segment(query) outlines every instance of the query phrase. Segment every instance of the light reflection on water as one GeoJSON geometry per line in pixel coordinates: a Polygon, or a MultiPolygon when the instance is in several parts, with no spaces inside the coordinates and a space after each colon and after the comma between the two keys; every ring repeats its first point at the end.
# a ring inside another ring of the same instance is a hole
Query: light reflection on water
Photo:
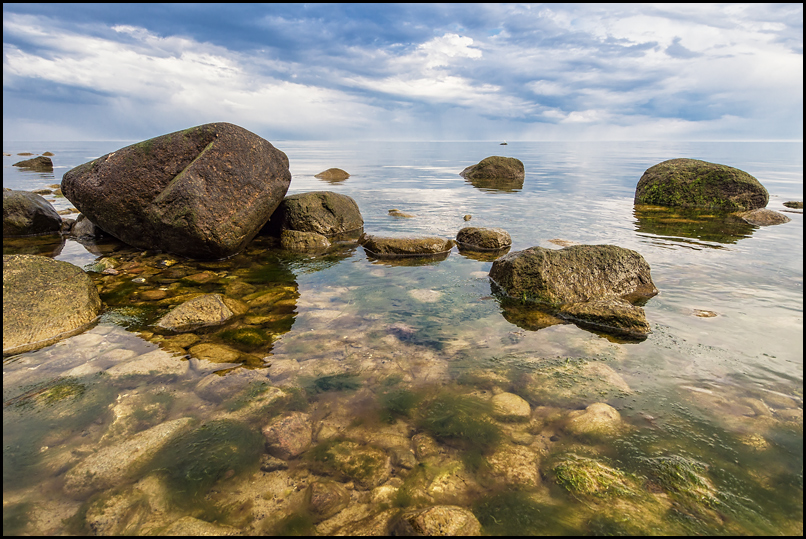
{"type": "MultiPolygon", "coordinates": [[[[688,527],[665,521],[659,533],[796,533],[802,522],[802,322],[803,214],[788,213],[793,222],[765,229],[741,224],[727,232],[658,222],[632,205],[633,189],[644,170],[662,160],[684,156],[732,165],[758,177],[771,193],[770,209],[782,210],[784,200],[802,200],[802,148],[801,144],[713,143],[630,144],[510,143],[506,148],[490,143],[273,143],[289,155],[293,179],[289,193],[329,189],[357,200],[369,234],[454,236],[462,226],[503,227],[513,236],[513,251],[536,245],[559,248],[548,240],[617,245],[638,251],[648,260],[659,294],[643,307],[654,331],[642,344],[622,344],[564,323],[535,331],[506,321],[485,277],[491,264],[452,252],[446,260],[420,265],[405,265],[369,260],[360,247],[326,258],[276,257],[258,248],[213,269],[180,260],[185,272],[219,271],[221,280],[199,286],[203,292],[224,292],[227,277],[247,278],[251,286],[291,286],[293,307],[264,315],[274,323],[271,344],[247,350],[271,361],[270,381],[285,388],[345,373],[358,376],[364,384],[359,392],[343,391],[345,410],[327,400],[328,393],[306,392],[314,416],[342,417],[373,425],[364,391],[385,396],[384,381],[398,375],[407,389],[434,391],[433,387],[480,396],[494,388],[524,395],[537,413],[538,407],[581,408],[599,399],[616,407],[633,429],[606,442],[590,443],[556,431],[559,440],[541,456],[540,472],[547,486],[531,490],[532,501],[506,497],[507,488],[479,472],[477,478],[496,496],[466,499],[489,533],[528,533],[530,528],[501,530],[483,515],[503,497],[511,507],[563,508],[540,532],[591,533],[611,531],[646,533],[646,528],[609,528],[580,507],[599,507],[600,498],[571,498],[552,479],[551,461],[568,450],[608,459],[660,489],[652,468],[661,456],[680,456],[706,464],[729,524],[706,509],[693,509],[681,491],[669,490],[681,518],[696,522],[688,527]],[[631,388],[631,392],[593,395],[547,396],[530,385],[537,366],[560,360],[563,366],[591,360],[607,364],[631,388]],[[489,155],[503,155],[521,158],[528,173],[522,187],[475,186],[458,175],[461,170],[489,155]],[[317,180],[314,175],[332,166],[347,170],[352,176],[339,184],[317,180]],[[406,220],[388,216],[392,207],[415,216],[406,220]],[[698,309],[717,314],[709,318],[694,316],[698,309]],[[774,485],[787,485],[784,498],[774,485]]],[[[82,375],[84,415],[63,404],[44,406],[32,396],[58,375],[94,362],[95,355],[128,350],[141,354],[158,346],[131,331],[167,310],[131,310],[125,299],[111,310],[118,325],[103,324],[73,339],[4,361],[4,402],[14,401],[4,412],[4,493],[22,524],[10,523],[8,530],[26,530],[32,509],[66,518],[79,510],[81,498],[60,495],[62,474],[103,440],[112,407],[130,393],[154,394],[157,386],[173,393],[173,405],[156,422],[191,416],[206,422],[219,417],[226,405],[200,397],[199,380],[218,367],[193,359],[181,377],[106,382],[93,373],[82,375]],[[53,488],[50,496],[40,497],[20,479],[19,469],[53,488]],[[20,447],[64,446],[61,452],[20,447]],[[56,430],[60,416],[68,425],[56,430]]],[[[9,166],[18,156],[4,157],[4,187],[34,189],[57,183],[64,170],[123,145],[112,143],[6,145],[4,152],[54,152],[55,174],[29,174],[9,166]]],[[[74,240],[67,240],[55,257],[84,267],[101,258],[74,240]]],[[[277,522],[247,523],[229,519],[249,533],[283,531],[277,522]]],[[[543,419],[544,426],[519,437],[549,435],[555,424],[543,419]]],[[[416,430],[430,432],[412,416],[399,416],[416,430]]],[[[211,522],[209,503],[193,515],[211,522]]],[[[217,334],[201,333],[202,342],[219,342],[217,334]]],[[[298,471],[293,477],[303,486],[312,479],[298,471]]],[[[69,208],[69,200],[54,198],[56,209],[69,208]]],[[[263,500],[280,515],[296,514],[263,500]]],[[[448,443],[445,452],[468,451],[448,443]]],[[[354,503],[371,505],[357,492],[354,503]]],[[[357,427],[346,420],[347,437],[357,427]]]]}

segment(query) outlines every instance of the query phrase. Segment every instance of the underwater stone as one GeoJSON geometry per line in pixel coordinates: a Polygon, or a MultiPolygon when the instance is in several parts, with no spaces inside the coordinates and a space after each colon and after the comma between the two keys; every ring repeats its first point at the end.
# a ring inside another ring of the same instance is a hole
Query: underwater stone
{"type": "Polygon", "coordinates": [[[242,302],[217,294],[206,294],[190,300],[176,307],[157,321],[156,326],[163,329],[176,332],[189,332],[203,327],[222,324],[238,314],[242,314],[249,309],[242,302]]]}
{"type": "Polygon", "coordinates": [[[350,501],[350,493],[338,483],[331,481],[318,480],[311,483],[308,487],[305,494],[305,502],[311,512],[314,516],[315,521],[319,521],[327,519],[346,508],[350,501]]]}
{"type": "Polygon", "coordinates": [[[570,419],[565,427],[565,431],[577,435],[583,435],[606,436],[613,435],[619,432],[623,426],[619,412],[614,408],[604,403],[594,403],[587,407],[584,411],[579,410],[569,413],[570,419]]]}
{"type": "Polygon", "coordinates": [[[269,453],[281,459],[286,460],[296,457],[305,451],[310,447],[312,439],[312,427],[309,415],[301,412],[293,412],[277,419],[264,427],[262,431],[266,439],[266,446],[269,453]]]}
{"type": "Polygon", "coordinates": [[[496,395],[492,398],[493,414],[498,420],[513,421],[528,421],[531,415],[531,409],[529,403],[519,396],[511,393],[503,392],[496,395]]]}
{"type": "Polygon", "coordinates": [[[522,487],[534,487],[540,484],[540,476],[538,468],[538,455],[528,447],[513,445],[505,445],[498,449],[491,455],[486,458],[492,474],[501,479],[505,485],[516,485],[522,487]]]}
{"type": "Polygon", "coordinates": [[[301,253],[320,252],[328,249],[332,245],[325,235],[314,232],[307,232],[291,230],[282,230],[280,237],[281,248],[288,250],[301,253]]]}
{"type": "Polygon", "coordinates": [[[782,224],[790,222],[792,220],[782,213],[764,208],[761,208],[749,211],[738,214],[743,220],[752,225],[759,226],[768,226],[782,224]]]}
{"type": "Polygon", "coordinates": [[[467,509],[458,506],[440,505],[403,513],[393,528],[393,534],[398,535],[446,536],[481,536],[481,525],[472,512],[467,509]]]}
{"type": "Polygon", "coordinates": [[[102,448],[79,463],[65,474],[65,491],[71,494],[83,495],[99,489],[107,489],[119,485],[124,478],[148,460],[160,449],[170,442],[174,436],[194,420],[186,417],[164,423],[137,434],[117,444],[102,448]]]}

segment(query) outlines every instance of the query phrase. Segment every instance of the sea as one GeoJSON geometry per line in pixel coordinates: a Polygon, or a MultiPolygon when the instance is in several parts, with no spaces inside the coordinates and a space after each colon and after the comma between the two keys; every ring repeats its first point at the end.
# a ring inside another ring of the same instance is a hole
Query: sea
{"type": "MultiPolygon", "coordinates": [[[[360,207],[366,233],[384,236],[454,236],[465,226],[503,228],[513,238],[511,252],[534,246],[556,249],[575,244],[608,244],[636,250],[648,263],[659,294],[642,305],[652,331],[645,340],[625,340],[557,320],[547,321],[500,300],[487,277],[494,257],[454,251],[441,260],[378,260],[353,243],[316,256],[287,253],[269,239],[258,237],[240,254],[226,261],[195,261],[157,251],[139,251],[108,237],[93,241],[59,237],[4,240],[4,254],[41,254],[84,268],[98,284],[105,307],[97,323],[85,332],[39,350],[3,359],[3,535],[200,533],[286,534],[387,533],[429,515],[427,507],[453,508],[489,535],[801,534],[803,522],[803,213],[783,203],[803,200],[803,146],[801,142],[467,142],[270,141],[288,156],[293,179],[287,194],[327,190],[352,197],[360,207]],[[722,214],[633,205],[635,188],[644,170],[665,160],[685,157],[733,166],[755,176],[770,192],[769,207],[792,221],[760,228],[722,214]],[[192,293],[225,293],[249,305],[250,311],[221,327],[203,329],[181,339],[154,329],[155,321],[192,293]],[[290,414],[304,414],[312,439],[300,454],[282,460],[267,454],[264,427],[290,414]],[[493,154],[517,158],[525,165],[525,181],[497,184],[464,180],[461,170],[493,154]],[[528,417],[503,419],[491,403],[500,394],[512,394],[529,404],[528,417]],[[145,434],[184,417],[192,420],[177,434],[159,442],[145,434]],[[348,180],[327,182],[314,176],[333,166],[349,172],[348,180]],[[116,472],[93,456],[125,453],[116,472]],[[163,354],[152,370],[128,368],[155,354],[163,354]],[[582,429],[579,418],[603,409],[609,413],[582,429]]],[[[74,206],[56,190],[65,171],[130,143],[107,142],[3,142],[3,187],[18,190],[51,189],[44,197],[59,211],[74,206]],[[12,163],[51,151],[54,173],[27,172],[12,163]]]]}

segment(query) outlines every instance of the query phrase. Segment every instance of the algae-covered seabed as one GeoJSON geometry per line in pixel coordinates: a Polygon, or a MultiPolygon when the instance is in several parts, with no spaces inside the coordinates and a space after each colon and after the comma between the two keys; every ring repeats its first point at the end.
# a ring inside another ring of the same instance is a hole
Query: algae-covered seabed
{"type": "MultiPolygon", "coordinates": [[[[164,253],[137,251],[111,240],[83,244],[39,238],[4,242],[4,251],[45,254],[86,268],[99,285],[106,309],[98,324],[84,333],[43,349],[4,359],[4,534],[348,534],[385,532],[402,510],[430,505],[458,505],[474,513],[486,534],[799,534],[802,530],[802,323],[803,213],[788,213],[790,224],[757,228],[717,215],[632,206],[632,192],[643,170],[669,157],[691,157],[731,165],[754,174],[771,191],[770,209],[783,210],[783,200],[802,200],[802,146],[798,144],[508,144],[506,155],[522,159],[527,171],[523,187],[474,186],[457,175],[463,168],[502,150],[493,143],[307,143],[272,141],[289,156],[293,177],[290,193],[330,189],[356,198],[370,234],[454,236],[463,225],[502,227],[512,235],[515,250],[535,245],[560,249],[557,241],[614,244],[637,250],[647,259],[660,294],[643,306],[654,331],[644,342],[623,342],[528,312],[499,306],[486,276],[492,262],[453,252],[443,261],[395,264],[369,259],[360,247],[347,245],[320,257],[290,256],[260,238],[232,260],[199,263],[164,253]],[[222,326],[180,336],[155,333],[152,323],[180,301],[214,291],[248,303],[250,311],[222,326]],[[288,412],[308,413],[314,432],[311,448],[287,462],[267,457],[261,428],[288,412]],[[517,421],[496,415],[491,398],[504,392],[517,395],[529,403],[531,415],[517,421]],[[313,176],[333,166],[352,174],[344,182],[323,182],[313,176]],[[324,502],[311,502],[312,483],[332,495],[324,502]],[[391,207],[415,216],[407,220],[388,216],[391,207]],[[119,275],[100,273],[113,265],[119,275]]],[[[5,144],[5,153],[53,151],[56,174],[26,173],[10,167],[17,157],[4,157],[4,187],[33,190],[57,183],[65,170],[116,148],[116,143],[5,144]]],[[[65,198],[51,197],[58,210],[70,207],[65,198]]]]}

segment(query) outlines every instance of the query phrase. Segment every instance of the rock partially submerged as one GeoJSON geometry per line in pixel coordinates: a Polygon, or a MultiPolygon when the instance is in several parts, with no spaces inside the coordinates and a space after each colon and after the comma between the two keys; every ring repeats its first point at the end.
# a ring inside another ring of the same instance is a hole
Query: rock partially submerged
{"type": "Polygon", "coordinates": [[[330,168],[326,170],[315,175],[314,177],[330,182],[340,182],[345,180],[349,178],[350,174],[343,170],[338,168],[330,168]]]}
{"type": "Polygon", "coordinates": [[[3,356],[34,350],[81,332],[97,318],[102,306],[95,284],[83,270],[71,264],[46,257],[31,255],[4,255],[3,260],[3,356]]]}
{"type": "Polygon", "coordinates": [[[394,238],[374,236],[363,234],[359,240],[364,249],[373,256],[380,258],[423,257],[447,255],[454,245],[454,241],[438,237],[410,238],[394,238]]]}
{"type": "Polygon", "coordinates": [[[296,194],[285,197],[263,231],[278,237],[283,230],[290,230],[316,233],[329,238],[353,234],[355,238],[362,232],[363,220],[357,204],[351,197],[328,191],[317,191],[296,194]]]}
{"type": "Polygon", "coordinates": [[[62,225],[62,219],[50,203],[40,195],[25,191],[3,190],[3,237],[9,237],[30,236],[34,235],[58,233],[62,225]]]}
{"type": "Polygon", "coordinates": [[[40,156],[35,158],[21,161],[13,164],[13,166],[31,170],[37,172],[53,172],[53,165],[52,160],[48,157],[40,156]]]}
{"type": "Polygon", "coordinates": [[[658,292],[651,278],[649,266],[640,254],[634,251],[611,245],[577,245],[558,250],[535,247],[505,255],[494,262],[490,272],[490,278],[501,293],[509,299],[534,304],[573,322],[599,330],[640,338],[645,337],[649,330],[643,310],[633,304],[651,298],[658,292]]]}
{"type": "Polygon", "coordinates": [[[237,253],[257,234],[283,199],[291,180],[286,155],[259,136],[233,124],[213,123],[158,137],[123,148],[68,171],[62,181],[62,192],[87,218],[107,232],[133,246],[145,249],[156,248],[194,258],[219,259],[237,253]]]}
{"type": "Polygon", "coordinates": [[[693,159],[672,159],[658,164],[646,170],[639,181],[636,189],[634,203],[664,206],[676,206],[715,209],[730,211],[750,210],[765,207],[769,199],[769,193],[758,180],[749,174],[736,168],[693,159]]]}
{"type": "Polygon", "coordinates": [[[791,219],[782,213],[764,208],[761,208],[744,212],[738,214],[743,220],[752,225],[759,226],[768,226],[782,224],[792,221],[791,219]]]}
{"type": "Polygon", "coordinates": [[[793,209],[803,209],[803,201],[786,201],[782,203],[785,207],[793,209]]]}
{"type": "Polygon", "coordinates": [[[469,180],[484,179],[523,180],[525,176],[523,163],[519,160],[514,158],[497,156],[492,156],[484,159],[475,165],[466,168],[459,174],[464,178],[469,180]]]}
{"type": "Polygon", "coordinates": [[[508,248],[512,245],[512,240],[508,232],[500,228],[492,228],[466,227],[457,232],[456,240],[461,248],[472,250],[487,251],[496,251],[508,248]]]}
{"type": "Polygon", "coordinates": [[[305,232],[293,230],[282,230],[280,237],[281,247],[287,250],[300,253],[314,253],[326,250],[331,247],[331,243],[326,236],[313,232],[305,232]]]}

